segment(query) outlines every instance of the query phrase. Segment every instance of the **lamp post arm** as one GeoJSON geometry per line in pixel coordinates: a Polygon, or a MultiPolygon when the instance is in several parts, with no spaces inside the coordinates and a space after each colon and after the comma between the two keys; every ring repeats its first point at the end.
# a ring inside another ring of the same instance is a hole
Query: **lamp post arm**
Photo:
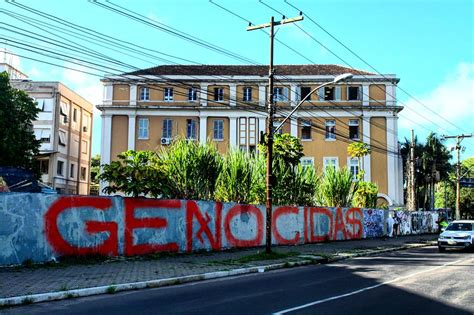
{"type": "Polygon", "coordinates": [[[334,82],[332,81],[320,85],[312,90],[301,100],[289,114],[290,115],[286,116],[276,129],[274,131],[275,134],[279,129],[281,129],[284,124],[294,113],[312,94],[321,88],[328,85],[334,84],[334,82]]]}

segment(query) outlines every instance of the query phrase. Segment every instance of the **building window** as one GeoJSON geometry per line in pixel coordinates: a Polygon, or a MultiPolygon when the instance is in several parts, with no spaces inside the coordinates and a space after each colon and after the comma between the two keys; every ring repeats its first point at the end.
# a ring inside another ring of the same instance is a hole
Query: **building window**
{"type": "Polygon", "coordinates": [[[173,101],[173,88],[164,88],[164,101],[173,101]]]}
{"type": "Polygon", "coordinates": [[[82,143],[81,150],[83,154],[87,154],[88,150],[88,144],[86,140],[82,140],[82,143]]]}
{"type": "Polygon", "coordinates": [[[336,138],[336,125],[335,120],[326,120],[325,127],[325,139],[328,140],[335,140],[336,138]]]}
{"type": "Polygon", "coordinates": [[[163,122],[163,130],[162,137],[167,139],[171,139],[172,137],[172,122],[174,122],[170,119],[164,119],[163,122]]]}
{"type": "Polygon", "coordinates": [[[62,102],[60,104],[60,117],[63,124],[66,124],[68,121],[68,112],[69,108],[67,104],[62,102]]]}
{"type": "Polygon", "coordinates": [[[36,99],[37,105],[37,106],[41,111],[46,112],[52,112],[53,104],[54,100],[52,99],[36,99]]]}
{"type": "Polygon", "coordinates": [[[80,170],[80,180],[81,180],[85,181],[87,176],[87,168],[85,167],[81,167],[80,170]]]}
{"type": "Polygon", "coordinates": [[[335,100],[335,88],[333,87],[325,87],[324,90],[324,100],[329,101],[335,100]]]}
{"type": "Polygon", "coordinates": [[[309,121],[302,121],[301,124],[301,139],[304,140],[311,140],[311,122],[309,121]]]}
{"type": "Polygon", "coordinates": [[[222,120],[214,120],[213,123],[213,139],[216,140],[224,140],[224,121],[222,120]]]}
{"type": "Polygon", "coordinates": [[[350,158],[349,156],[348,161],[348,167],[353,177],[353,180],[357,180],[357,176],[359,172],[359,169],[358,158],[350,158]]]}
{"type": "Polygon", "coordinates": [[[73,108],[73,122],[77,122],[77,108],[73,108]]]}
{"type": "Polygon", "coordinates": [[[42,175],[43,174],[48,174],[49,172],[49,160],[39,160],[39,169],[42,175]]]}
{"type": "Polygon", "coordinates": [[[353,119],[349,120],[349,136],[351,140],[360,140],[359,131],[359,120],[357,119],[353,119]]]}
{"type": "MultiPolygon", "coordinates": [[[[279,125],[280,127],[281,122],[279,121],[273,121],[273,129],[275,133],[276,127],[277,129],[279,125]]],[[[283,126],[277,131],[276,132],[276,133],[281,134],[283,133],[283,127],[285,126],[283,126]]]]}
{"type": "Polygon", "coordinates": [[[150,100],[150,92],[148,87],[141,87],[140,90],[140,100],[146,101],[150,100]]]}
{"type": "Polygon", "coordinates": [[[307,101],[310,101],[311,99],[311,87],[301,87],[300,90],[300,99],[302,100],[307,96],[309,97],[305,100],[307,101]]]}
{"type": "Polygon", "coordinates": [[[224,89],[222,88],[214,88],[214,101],[224,101],[224,89]]]}
{"type": "Polygon", "coordinates": [[[65,132],[60,130],[58,134],[59,136],[59,144],[63,146],[67,145],[66,144],[66,134],[65,132]]]}
{"type": "Polygon", "coordinates": [[[57,161],[57,175],[63,176],[63,172],[64,162],[62,161],[57,161]]]}
{"type": "Polygon", "coordinates": [[[347,90],[348,100],[359,100],[361,99],[360,94],[360,87],[358,86],[348,86],[347,90]]]}
{"type": "Polygon", "coordinates": [[[252,101],[252,88],[250,87],[244,87],[243,94],[243,101],[248,102],[252,101]]]}
{"type": "Polygon", "coordinates": [[[287,102],[288,100],[288,89],[284,87],[275,87],[273,90],[273,98],[274,102],[287,102]]]}
{"type": "Polygon", "coordinates": [[[197,89],[193,87],[188,89],[188,100],[191,101],[196,101],[197,99],[197,89]]]}
{"type": "Polygon", "coordinates": [[[314,167],[314,158],[312,157],[302,157],[300,160],[301,165],[304,167],[314,167]]]}
{"type": "Polygon", "coordinates": [[[149,119],[147,118],[140,118],[138,121],[138,139],[148,139],[149,135],[149,119]]]}
{"type": "Polygon", "coordinates": [[[329,167],[331,167],[335,169],[336,171],[338,168],[338,157],[324,157],[323,160],[323,164],[324,172],[326,172],[326,169],[329,167]]]}
{"type": "Polygon", "coordinates": [[[74,178],[75,169],[75,165],[74,164],[70,164],[70,177],[73,178],[74,178]]]}
{"type": "Polygon", "coordinates": [[[34,131],[36,139],[40,140],[43,143],[50,143],[51,133],[50,129],[35,129],[34,131]]]}
{"type": "Polygon", "coordinates": [[[83,124],[82,131],[84,132],[88,132],[89,130],[89,117],[87,115],[83,115],[83,124]]]}
{"type": "Polygon", "coordinates": [[[187,126],[187,133],[186,138],[189,139],[196,139],[196,121],[193,119],[188,119],[186,120],[187,126]]]}

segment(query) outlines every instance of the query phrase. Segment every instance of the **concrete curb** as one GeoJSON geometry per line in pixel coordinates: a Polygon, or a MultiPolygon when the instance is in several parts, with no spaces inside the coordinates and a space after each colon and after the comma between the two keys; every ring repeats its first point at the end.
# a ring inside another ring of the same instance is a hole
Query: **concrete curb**
{"type": "Polygon", "coordinates": [[[154,288],[205,280],[255,273],[319,263],[330,263],[356,257],[370,256],[376,254],[414,248],[424,247],[432,245],[430,242],[425,244],[415,244],[376,250],[370,250],[359,253],[342,255],[331,258],[308,259],[291,262],[278,263],[268,265],[234,269],[227,271],[221,271],[192,275],[154,280],[119,284],[112,284],[107,286],[103,286],[62,291],[19,296],[6,298],[0,298],[0,307],[20,305],[73,298],[104,294],[112,294],[116,292],[123,291],[137,290],[147,288],[154,288]]]}

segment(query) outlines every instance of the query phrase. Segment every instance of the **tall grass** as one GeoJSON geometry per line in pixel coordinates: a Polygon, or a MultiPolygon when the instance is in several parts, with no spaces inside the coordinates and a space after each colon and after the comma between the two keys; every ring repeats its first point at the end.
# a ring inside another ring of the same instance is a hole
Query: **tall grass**
{"type": "Polygon", "coordinates": [[[222,159],[216,148],[210,144],[201,144],[183,139],[178,139],[168,148],[162,150],[160,155],[163,163],[166,167],[167,174],[169,182],[169,198],[211,200],[214,194],[216,182],[222,166],[222,159]]]}
{"type": "Polygon", "coordinates": [[[351,205],[355,185],[353,182],[353,177],[350,171],[346,168],[339,169],[337,170],[332,167],[327,167],[321,181],[317,198],[319,204],[331,207],[347,207],[351,205]]]}
{"type": "Polygon", "coordinates": [[[265,194],[264,176],[265,172],[265,160],[260,156],[236,149],[230,151],[224,156],[221,170],[216,184],[215,199],[219,201],[244,203],[248,204],[253,203],[260,203],[264,202],[265,194]]]}

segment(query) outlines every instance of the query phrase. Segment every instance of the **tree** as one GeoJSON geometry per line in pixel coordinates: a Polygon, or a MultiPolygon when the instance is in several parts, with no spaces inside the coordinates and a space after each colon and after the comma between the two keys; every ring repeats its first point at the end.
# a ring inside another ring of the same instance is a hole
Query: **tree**
{"type": "MultiPolygon", "coordinates": [[[[282,159],[285,162],[295,166],[300,162],[301,157],[305,156],[303,155],[303,147],[300,140],[296,137],[294,137],[287,133],[283,134],[278,134],[274,134],[273,151],[273,156],[274,160],[282,159]]],[[[265,154],[267,153],[267,139],[265,136],[263,143],[258,145],[259,151],[265,154]]]]}
{"type": "MultiPolygon", "coordinates": [[[[436,185],[435,202],[435,208],[448,208],[453,209],[455,208],[456,194],[456,175],[454,171],[451,171],[448,178],[436,185]]],[[[474,188],[461,187],[460,196],[460,203],[461,217],[467,218],[470,217],[474,217],[474,188]]],[[[474,178],[474,156],[465,160],[461,164],[461,175],[465,178],[474,178]]]]}
{"type": "Polygon", "coordinates": [[[36,119],[39,111],[33,99],[28,96],[26,92],[11,87],[8,75],[6,72],[0,73],[0,131],[0,165],[24,168],[32,171],[39,176],[38,165],[33,158],[39,153],[40,141],[35,138],[32,121],[36,119]]]}
{"type": "Polygon", "coordinates": [[[91,159],[90,178],[92,184],[99,184],[99,179],[98,177],[100,173],[100,162],[101,158],[99,154],[95,154],[91,159]]]}
{"type": "Polygon", "coordinates": [[[352,158],[356,158],[358,159],[358,163],[359,173],[357,174],[357,178],[358,180],[362,180],[365,173],[365,171],[362,166],[362,158],[367,155],[371,152],[370,146],[366,143],[360,142],[352,142],[348,147],[347,149],[348,153],[352,158]]]}
{"type": "Polygon", "coordinates": [[[108,186],[103,189],[104,193],[110,194],[118,192],[122,192],[133,197],[150,195],[154,197],[166,195],[168,183],[165,170],[161,161],[156,153],[151,151],[137,151],[129,150],[118,155],[118,160],[102,166],[103,168],[102,172],[99,176],[99,180],[108,182],[108,186]]]}

